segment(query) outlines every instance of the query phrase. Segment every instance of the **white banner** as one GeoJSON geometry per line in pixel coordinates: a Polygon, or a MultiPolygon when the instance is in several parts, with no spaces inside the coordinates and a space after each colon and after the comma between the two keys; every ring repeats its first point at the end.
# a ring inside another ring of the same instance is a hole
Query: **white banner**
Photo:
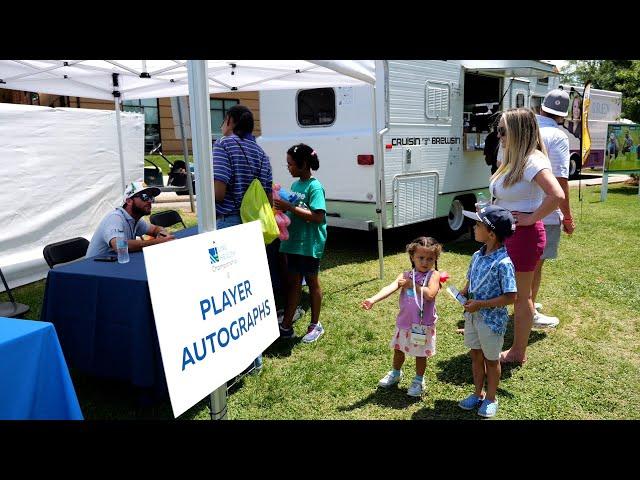
{"type": "MultiPolygon", "coordinates": [[[[122,204],[122,182],[115,115],[115,111],[71,108],[56,108],[0,103],[0,218],[0,264],[11,288],[45,278],[49,269],[42,254],[45,245],[75,237],[84,237],[90,240],[99,223],[107,213],[122,204]]],[[[144,148],[144,116],[137,113],[121,112],[122,139],[126,182],[143,178],[144,148]]],[[[0,291],[5,290],[0,281],[0,291]]]]}
{"type": "Polygon", "coordinates": [[[226,382],[241,372],[279,336],[275,304],[264,243],[259,221],[249,223],[147,247],[143,251],[159,343],[174,416],[178,416],[226,382]],[[177,283],[187,275],[190,288],[186,290],[177,283]]]}

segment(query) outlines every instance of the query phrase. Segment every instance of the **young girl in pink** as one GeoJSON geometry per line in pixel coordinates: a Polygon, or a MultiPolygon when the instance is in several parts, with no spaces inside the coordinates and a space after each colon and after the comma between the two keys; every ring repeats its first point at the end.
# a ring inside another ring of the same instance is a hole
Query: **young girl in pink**
{"type": "Polygon", "coordinates": [[[414,397],[421,397],[425,387],[423,376],[426,368],[426,358],[435,355],[436,341],[435,324],[437,320],[435,298],[440,288],[440,274],[437,270],[437,260],[443,247],[431,237],[419,237],[406,246],[413,269],[399,274],[393,282],[380,290],[377,294],[363,301],[361,306],[366,310],[370,310],[375,303],[388,297],[399,289],[401,290],[399,302],[400,309],[396,321],[396,328],[389,346],[394,350],[393,367],[379,382],[379,386],[387,388],[399,383],[403,375],[401,368],[407,355],[416,357],[416,375],[406,393],[414,397]]]}

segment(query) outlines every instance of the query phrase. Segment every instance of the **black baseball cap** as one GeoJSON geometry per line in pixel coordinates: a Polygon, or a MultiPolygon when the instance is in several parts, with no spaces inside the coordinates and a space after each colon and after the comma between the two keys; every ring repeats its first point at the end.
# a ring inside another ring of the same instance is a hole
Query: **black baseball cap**
{"type": "Polygon", "coordinates": [[[487,205],[479,210],[479,212],[463,211],[463,214],[467,217],[483,223],[488,226],[491,230],[495,232],[498,237],[502,238],[506,238],[510,236],[514,233],[516,226],[514,217],[509,210],[495,205],[487,205]]]}

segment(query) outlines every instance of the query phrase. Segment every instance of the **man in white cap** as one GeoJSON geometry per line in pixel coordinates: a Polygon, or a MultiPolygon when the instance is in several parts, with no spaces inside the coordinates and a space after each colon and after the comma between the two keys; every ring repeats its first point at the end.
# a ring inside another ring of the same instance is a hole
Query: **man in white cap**
{"type": "Polygon", "coordinates": [[[160,190],[155,187],[148,187],[139,179],[128,184],[125,190],[122,207],[118,207],[106,215],[99,225],[91,240],[86,256],[106,255],[116,251],[116,238],[119,230],[123,232],[128,241],[128,248],[130,252],[140,251],[143,247],[171,240],[175,237],[159,226],[149,224],[140,218],[150,214],[152,204],[156,196],[160,194],[160,190]],[[137,240],[136,236],[148,235],[156,238],[146,240],[137,240]]]}
{"type": "Polygon", "coordinates": [[[559,324],[559,318],[545,315],[539,312],[542,308],[541,304],[535,303],[541,280],[544,260],[557,258],[559,244],[562,228],[567,234],[572,235],[575,228],[570,207],[568,179],[569,175],[570,153],[568,136],[557,126],[563,122],[568,113],[570,101],[568,93],[561,89],[554,89],[547,93],[542,103],[540,114],[536,116],[543,141],[547,150],[553,173],[563,190],[565,195],[558,209],[543,219],[545,226],[547,242],[545,249],[536,267],[532,288],[532,300],[536,306],[533,328],[553,328],[559,324]]]}

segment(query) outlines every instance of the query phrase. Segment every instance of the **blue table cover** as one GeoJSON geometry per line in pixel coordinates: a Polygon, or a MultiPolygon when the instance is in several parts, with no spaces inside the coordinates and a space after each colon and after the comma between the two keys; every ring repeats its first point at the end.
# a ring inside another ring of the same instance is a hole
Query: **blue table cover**
{"type": "MultiPolygon", "coordinates": [[[[54,323],[67,363],[71,367],[93,375],[127,381],[136,387],[153,389],[155,395],[167,395],[167,388],[149,292],[143,252],[130,253],[130,262],[126,264],[93,261],[93,257],[49,270],[40,320],[54,323]]],[[[188,277],[186,271],[184,278],[176,278],[176,298],[180,297],[188,277]]],[[[176,232],[176,237],[181,238],[197,234],[197,226],[176,232]]]]}
{"type": "Polygon", "coordinates": [[[0,420],[40,419],[63,420],[82,420],[83,417],[62,351],[53,325],[49,323],[0,317],[0,420]]]}

